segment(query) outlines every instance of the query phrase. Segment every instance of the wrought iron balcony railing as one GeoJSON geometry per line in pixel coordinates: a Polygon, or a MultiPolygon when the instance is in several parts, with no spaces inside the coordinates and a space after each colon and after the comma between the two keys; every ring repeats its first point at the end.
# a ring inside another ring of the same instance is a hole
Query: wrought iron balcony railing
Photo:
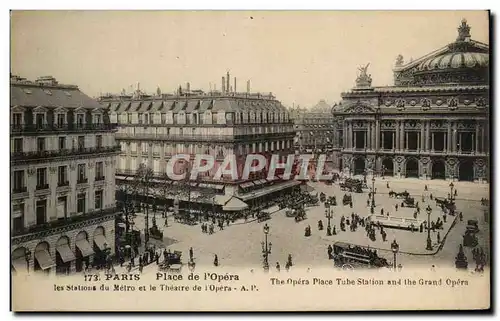
{"type": "Polygon", "coordinates": [[[77,182],[77,184],[84,184],[88,183],[88,178],[81,178],[83,179],[78,179],[77,182]]]}
{"type": "Polygon", "coordinates": [[[163,134],[141,133],[115,133],[115,139],[142,140],[183,141],[204,142],[204,141],[208,142],[215,141],[231,142],[253,140],[264,140],[272,138],[291,138],[295,135],[294,132],[280,132],[276,133],[248,134],[218,135],[181,134],[163,134]]]}
{"type": "Polygon", "coordinates": [[[23,193],[27,192],[27,187],[25,186],[21,186],[23,187],[14,187],[13,189],[13,193],[15,194],[19,193],[23,193]]]}
{"type": "Polygon", "coordinates": [[[37,185],[36,188],[36,190],[43,190],[51,188],[49,186],[49,184],[40,184],[42,185],[37,185]]]}
{"type": "Polygon", "coordinates": [[[35,134],[43,132],[54,132],[77,131],[102,131],[113,130],[117,129],[118,125],[117,123],[100,123],[96,124],[45,124],[41,125],[31,124],[15,124],[10,126],[11,134],[35,134]]]}
{"type": "Polygon", "coordinates": [[[101,175],[102,176],[97,176],[95,177],[95,181],[104,181],[105,180],[105,176],[101,175]]]}
{"type": "Polygon", "coordinates": [[[69,181],[60,181],[57,186],[60,187],[69,186],[69,181]]]}
{"type": "Polygon", "coordinates": [[[107,153],[120,151],[120,145],[113,145],[115,146],[99,147],[84,148],[62,149],[56,150],[42,151],[20,152],[11,154],[11,160],[15,161],[20,160],[32,160],[52,158],[58,157],[83,155],[90,154],[107,153]]]}
{"type": "Polygon", "coordinates": [[[89,212],[80,215],[76,215],[70,216],[63,220],[57,220],[45,223],[22,228],[17,230],[12,231],[12,235],[16,236],[33,233],[42,232],[48,231],[48,230],[65,226],[77,223],[102,216],[116,213],[117,209],[114,207],[112,208],[102,209],[89,212]]]}

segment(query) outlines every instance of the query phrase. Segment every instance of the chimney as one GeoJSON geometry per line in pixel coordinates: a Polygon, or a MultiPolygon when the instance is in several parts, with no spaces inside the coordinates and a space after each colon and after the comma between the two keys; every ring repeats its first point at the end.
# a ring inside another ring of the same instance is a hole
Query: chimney
{"type": "Polygon", "coordinates": [[[190,84],[188,81],[186,84],[186,91],[189,92],[190,92],[190,84]]]}
{"type": "Polygon", "coordinates": [[[209,83],[209,92],[213,91],[212,90],[212,85],[210,81],[209,83]]]}
{"type": "Polygon", "coordinates": [[[230,91],[230,75],[228,70],[227,75],[226,83],[227,81],[226,90],[229,91],[230,91]]]}
{"type": "Polygon", "coordinates": [[[222,93],[225,93],[225,77],[222,77],[222,85],[221,89],[222,93]]]}
{"type": "Polygon", "coordinates": [[[234,91],[236,94],[237,90],[237,80],[235,76],[234,81],[234,91]]]}
{"type": "Polygon", "coordinates": [[[250,93],[251,89],[250,84],[250,80],[248,80],[247,83],[247,93],[250,93]]]}

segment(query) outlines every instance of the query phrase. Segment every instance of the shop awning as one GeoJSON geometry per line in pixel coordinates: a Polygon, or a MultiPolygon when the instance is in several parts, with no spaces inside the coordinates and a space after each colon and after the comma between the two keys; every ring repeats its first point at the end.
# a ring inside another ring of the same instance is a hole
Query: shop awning
{"type": "Polygon", "coordinates": [[[35,253],[35,257],[42,270],[45,270],[51,268],[55,266],[55,264],[51,257],[50,256],[49,252],[46,250],[40,250],[36,252],[35,253]]]}
{"type": "Polygon", "coordinates": [[[246,194],[241,195],[240,193],[239,197],[244,201],[245,201],[263,196],[264,196],[273,192],[279,191],[287,188],[301,184],[301,182],[299,181],[294,180],[290,180],[282,183],[276,183],[271,186],[267,186],[260,189],[256,191],[250,192],[246,194]]]}
{"type": "Polygon", "coordinates": [[[233,197],[223,206],[223,210],[226,211],[240,211],[248,207],[248,205],[244,202],[237,198],[233,197]]]}
{"type": "Polygon", "coordinates": [[[104,244],[108,244],[107,240],[106,239],[103,234],[99,234],[94,236],[94,242],[101,251],[103,251],[105,248],[104,244]]]}
{"type": "Polygon", "coordinates": [[[25,257],[18,257],[20,258],[13,259],[12,262],[12,266],[16,272],[20,273],[24,273],[28,271],[27,268],[27,262],[25,257]]]}
{"type": "Polygon", "coordinates": [[[205,183],[199,183],[198,187],[205,188],[213,188],[213,186],[205,183]]]}
{"type": "Polygon", "coordinates": [[[216,195],[214,198],[214,202],[215,204],[224,206],[231,198],[231,195],[216,195]]]}
{"type": "Polygon", "coordinates": [[[252,182],[254,183],[253,184],[257,185],[261,185],[262,184],[262,180],[256,180],[252,182]]]}
{"type": "Polygon", "coordinates": [[[75,256],[68,245],[66,244],[65,244],[57,247],[57,251],[60,255],[63,262],[66,263],[75,260],[75,256]]]}
{"type": "Polygon", "coordinates": [[[245,182],[247,183],[243,183],[239,186],[243,188],[247,188],[253,186],[254,186],[253,182],[245,182]]]}
{"type": "Polygon", "coordinates": [[[215,186],[215,189],[220,190],[224,189],[225,185],[220,185],[218,184],[213,186],[215,186]]]}
{"type": "Polygon", "coordinates": [[[91,245],[90,244],[86,239],[81,239],[83,240],[78,240],[76,241],[76,245],[80,250],[82,254],[83,257],[86,257],[91,255],[95,253],[94,252],[91,245]]]}
{"type": "Polygon", "coordinates": [[[310,193],[315,191],[316,190],[312,187],[306,184],[304,184],[300,186],[300,188],[302,191],[310,193]]]}

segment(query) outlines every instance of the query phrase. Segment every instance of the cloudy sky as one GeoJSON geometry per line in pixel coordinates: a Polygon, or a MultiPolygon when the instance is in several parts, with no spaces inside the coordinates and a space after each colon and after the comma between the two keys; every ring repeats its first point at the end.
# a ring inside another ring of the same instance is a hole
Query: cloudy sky
{"type": "Polygon", "coordinates": [[[402,54],[406,60],[415,59],[456,40],[460,19],[467,18],[473,39],[487,43],[489,38],[488,15],[485,11],[396,12],[310,11],[306,12],[290,11],[181,12],[163,11],[17,11],[12,13],[11,26],[11,72],[31,80],[42,75],[52,75],[62,83],[75,84],[92,97],[107,92],[118,92],[139,82],[141,89],[153,93],[159,85],[163,92],[170,92],[189,81],[192,88],[208,90],[210,83],[221,89],[221,77],[229,70],[232,77],[236,75],[239,91],[246,91],[246,80],[251,79],[252,91],[272,92],[286,105],[312,106],[321,98],[331,103],[340,100],[340,93],[353,87],[358,66],[371,62],[369,72],[372,76],[374,85],[390,85],[392,81],[392,68],[397,54],[402,54]]]}

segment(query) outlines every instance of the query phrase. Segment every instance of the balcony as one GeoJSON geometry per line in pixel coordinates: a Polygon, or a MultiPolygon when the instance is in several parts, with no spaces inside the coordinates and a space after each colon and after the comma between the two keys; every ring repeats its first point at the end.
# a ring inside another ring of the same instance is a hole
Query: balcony
{"type": "Polygon", "coordinates": [[[50,230],[63,227],[67,227],[71,228],[71,226],[76,224],[90,219],[97,218],[107,215],[117,213],[117,209],[113,207],[113,208],[102,209],[86,213],[79,215],[70,216],[63,220],[57,220],[43,224],[27,227],[12,231],[12,236],[17,236],[26,234],[42,232],[46,232],[50,230]]]}
{"type": "Polygon", "coordinates": [[[15,194],[22,193],[26,193],[27,191],[27,187],[25,186],[23,187],[14,187],[12,193],[15,194]]]}
{"type": "Polygon", "coordinates": [[[170,141],[195,142],[233,142],[260,141],[264,141],[271,138],[277,139],[282,138],[287,138],[291,139],[295,136],[295,132],[282,132],[280,133],[247,134],[217,135],[198,135],[162,134],[145,134],[140,133],[136,134],[122,133],[116,133],[114,137],[118,140],[147,140],[170,141]]]}
{"type": "Polygon", "coordinates": [[[69,181],[61,181],[59,182],[58,182],[57,186],[60,187],[70,186],[69,185],[69,181]]]}
{"type": "Polygon", "coordinates": [[[113,145],[115,146],[83,148],[63,149],[56,150],[42,151],[20,152],[11,154],[11,161],[22,163],[26,162],[35,161],[44,161],[55,158],[62,157],[80,156],[97,154],[104,153],[115,153],[120,152],[120,145],[113,145]]]}
{"type": "Polygon", "coordinates": [[[49,185],[50,184],[43,184],[41,185],[37,185],[36,188],[37,191],[44,190],[46,190],[50,188],[49,185]]]}
{"type": "Polygon", "coordinates": [[[82,178],[77,180],[77,184],[87,184],[88,182],[88,178],[82,178]]]}
{"type": "Polygon", "coordinates": [[[115,123],[109,123],[107,124],[101,123],[97,124],[85,124],[81,125],[75,124],[66,124],[60,125],[56,124],[34,125],[21,124],[15,125],[11,125],[10,129],[11,131],[11,135],[37,135],[43,133],[53,133],[57,134],[67,132],[90,132],[109,131],[116,130],[119,124],[115,123]]]}
{"type": "Polygon", "coordinates": [[[105,176],[101,175],[100,176],[96,176],[95,179],[95,181],[104,181],[105,180],[105,176]]]}

